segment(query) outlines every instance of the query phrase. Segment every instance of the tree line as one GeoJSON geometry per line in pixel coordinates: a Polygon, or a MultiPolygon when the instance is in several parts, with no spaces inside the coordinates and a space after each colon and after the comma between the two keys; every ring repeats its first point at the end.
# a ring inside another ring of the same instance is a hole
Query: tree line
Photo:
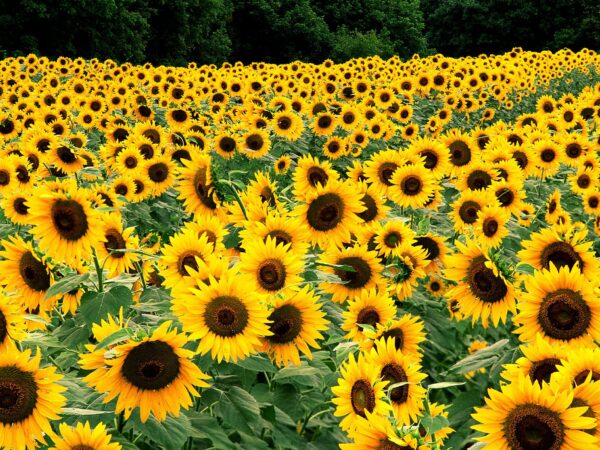
{"type": "Polygon", "coordinates": [[[319,62],[327,58],[337,61],[377,54],[385,58],[395,54],[407,59],[415,53],[423,55],[439,52],[449,56],[477,55],[483,53],[502,53],[518,45],[529,50],[554,50],[565,47],[577,50],[585,47],[596,49],[600,48],[600,2],[594,0],[429,0],[0,0],[0,57],[34,53],[51,57],[64,56],[107,59],[123,62],[181,65],[194,61],[200,64],[219,64],[225,61],[263,61],[277,63],[299,60],[319,62]]]}

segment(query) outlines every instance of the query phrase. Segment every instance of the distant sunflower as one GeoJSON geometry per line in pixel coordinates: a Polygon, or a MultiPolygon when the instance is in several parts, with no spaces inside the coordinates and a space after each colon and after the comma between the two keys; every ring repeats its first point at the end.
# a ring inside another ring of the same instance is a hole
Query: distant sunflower
{"type": "Polygon", "coordinates": [[[112,435],[108,434],[106,428],[106,424],[100,423],[93,428],[87,420],[84,424],[78,421],[74,428],[65,423],[59,424],[59,430],[60,436],[53,438],[54,444],[49,450],[121,450],[122,446],[117,442],[112,442],[112,435]]]}
{"type": "Polygon", "coordinates": [[[275,238],[267,237],[266,241],[260,240],[249,242],[243,242],[244,250],[238,267],[243,278],[243,284],[257,292],[264,294],[273,294],[290,289],[297,289],[302,279],[300,275],[303,267],[303,261],[301,256],[290,250],[290,244],[278,244],[275,238]]]}
{"type": "Polygon", "coordinates": [[[0,284],[7,286],[8,290],[15,291],[23,301],[23,306],[28,308],[35,309],[45,300],[47,290],[49,289],[53,282],[53,275],[47,262],[36,253],[33,248],[31,242],[27,243],[19,236],[15,235],[1,242],[4,249],[0,254],[3,259],[0,263],[0,284]]]}
{"type": "Polygon", "coordinates": [[[426,250],[428,263],[425,268],[426,272],[430,274],[433,274],[437,272],[441,265],[445,265],[445,258],[448,250],[444,239],[440,236],[429,233],[422,236],[415,236],[412,242],[412,246],[419,246],[426,250]]]}
{"type": "Polygon", "coordinates": [[[466,244],[456,241],[457,253],[448,256],[444,277],[459,284],[447,292],[448,298],[458,300],[461,313],[472,318],[473,323],[480,318],[483,326],[487,328],[490,318],[495,327],[501,321],[506,322],[508,312],[516,312],[514,289],[512,285],[499,271],[495,264],[489,259],[476,242],[468,240],[466,244]]]}
{"type": "Polygon", "coordinates": [[[447,174],[449,167],[449,156],[448,149],[441,143],[436,140],[425,138],[420,138],[422,139],[413,140],[409,147],[409,151],[417,155],[422,158],[425,169],[429,170],[433,176],[437,179],[441,178],[447,174]]]}
{"type": "Polygon", "coordinates": [[[198,352],[203,355],[210,352],[212,358],[219,362],[223,360],[236,362],[247,357],[256,352],[262,346],[261,339],[272,334],[269,329],[268,310],[260,295],[242,285],[238,276],[228,274],[218,280],[211,277],[208,284],[173,297],[173,310],[183,326],[184,331],[190,333],[190,339],[199,340],[198,352]]]}
{"type": "Polygon", "coordinates": [[[275,297],[270,312],[268,320],[272,323],[268,324],[272,334],[263,338],[264,346],[263,350],[267,352],[270,357],[280,367],[291,364],[300,365],[300,353],[304,354],[307,358],[312,359],[311,347],[316,349],[320,348],[317,341],[324,338],[321,332],[327,329],[328,322],[318,302],[319,297],[314,294],[307,286],[298,291],[275,297]]]}
{"type": "Polygon", "coordinates": [[[446,291],[447,291],[447,287],[442,279],[438,277],[434,276],[427,281],[425,287],[428,292],[435,297],[439,297],[445,295],[446,291]]]}
{"type": "Polygon", "coordinates": [[[475,224],[478,218],[480,210],[486,205],[492,204],[494,200],[488,191],[479,192],[469,191],[463,191],[458,199],[451,205],[452,209],[450,215],[454,224],[454,229],[459,232],[464,232],[470,226],[475,224]]]}
{"type": "Polygon", "coordinates": [[[239,233],[243,240],[251,242],[252,240],[257,238],[265,241],[269,238],[275,239],[276,243],[285,245],[290,244],[290,250],[298,254],[305,254],[309,247],[309,232],[306,224],[298,217],[275,214],[268,214],[265,218],[264,222],[258,221],[249,223],[247,227],[239,233]]]}
{"type": "Polygon", "coordinates": [[[263,130],[258,129],[249,131],[242,136],[241,143],[242,141],[241,152],[242,153],[252,159],[257,159],[262,157],[269,153],[271,142],[268,133],[263,130]]]}
{"type": "Polygon", "coordinates": [[[343,417],[339,426],[345,430],[355,430],[360,424],[359,418],[366,418],[366,412],[383,417],[390,410],[390,406],[385,400],[385,391],[386,381],[380,381],[380,372],[368,362],[361,353],[357,360],[352,352],[340,368],[340,377],[337,385],[332,388],[334,396],[332,401],[336,406],[335,417],[343,417]]]}
{"type": "Polygon", "coordinates": [[[296,168],[294,172],[294,196],[299,199],[304,199],[312,193],[316,192],[318,186],[325,187],[330,180],[337,180],[339,177],[336,171],[332,169],[331,164],[327,161],[321,162],[316,158],[310,155],[306,155],[298,159],[296,168]]]}
{"type": "Polygon", "coordinates": [[[280,157],[274,162],[274,169],[276,174],[285,174],[289,169],[291,165],[291,158],[288,156],[284,155],[280,157]]]}
{"type": "Polygon", "coordinates": [[[38,446],[38,442],[45,443],[45,436],[53,434],[50,421],[60,419],[59,415],[66,403],[66,399],[63,393],[67,388],[57,383],[64,377],[56,373],[56,368],[52,366],[40,369],[41,352],[32,357],[30,349],[21,352],[16,349],[11,349],[0,353],[0,447],[7,449],[24,449],[31,450],[38,446]]]}
{"type": "Polygon", "coordinates": [[[382,256],[388,257],[398,253],[398,252],[402,246],[414,244],[415,233],[408,225],[398,220],[390,220],[383,225],[380,229],[377,229],[374,241],[378,253],[382,256]]]}
{"type": "Polygon", "coordinates": [[[360,296],[349,302],[346,310],[343,314],[344,320],[341,329],[347,332],[346,339],[355,341],[360,343],[366,339],[366,329],[360,325],[367,325],[374,328],[378,325],[385,326],[395,318],[396,313],[396,309],[393,299],[389,297],[385,291],[378,291],[373,289],[362,291],[360,296]]]}
{"type": "Polygon", "coordinates": [[[60,192],[48,192],[42,189],[30,197],[27,202],[31,216],[31,220],[35,225],[31,232],[38,240],[40,249],[57,262],[73,263],[81,259],[90,259],[93,248],[97,247],[103,240],[100,224],[100,214],[92,209],[87,195],[78,189],[67,194],[60,192]]]}
{"type": "MultiPolygon", "coordinates": [[[[84,370],[93,371],[83,379],[87,384],[105,395],[102,402],[107,403],[116,398],[115,413],[123,412],[126,420],[135,408],[139,408],[141,422],[146,422],[151,414],[160,422],[165,421],[168,413],[178,417],[181,407],[187,409],[193,405],[193,398],[200,396],[197,387],[209,387],[205,380],[209,378],[192,362],[193,352],[184,348],[188,341],[187,335],[170,329],[172,323],[168,321],[160,325],[151,335],[139,340],[130,339],[111,347],[109,352],[104,348],[97,349],[95,344],[88,344],[86,348],[88,353],[81,354],[79,363],[84,370]]],[[[93,327],[94,336],[99,343],[114,332],[113,327],[104,325],[93,327]]]]}
{"type": "Polygon", "coordinates": [[[3,194],[2,198],[0,201],[0,205],[3,210],[5,215],[14,223],[20,225],[28,225],[30,222],[30,217],[29,208],[27,204],[27,199],[29,190],[15,190],[11,192],[3,194]]]}
{"type": "Polygon", "coordinates": [[[388,392],[393,412],[400,425],[408,426],[415,421],[424,407],[425,389],[419,384],[428,376],[420,371],[421,367],[415,359],[397,349],[394,339],[379,339],[366,357],[369,365],[378,369],[382,381],[388,381],[388,387],[398,383],[409,383],[392,389],[388,392]]]}
{"type": "Polygon", "coordinates": [[[323,249],[331,245],[337,245],[350,240],[351,231],[359,225],[361,221],[357,214],[365,210],[360,201],[361,197],[359,192],[348,182],[331,181],[324,187],[319,185],[315,192],[310,194],[305,204],[296,207],[296,214],[307,223],[310,233],[310,239],[313,244],[318,245],[323,249]]]}
{"type": "Polygon", "coordinates": [[[510,218],[510,213],[496,205],[492,204],[483,208],[478,214],[478,218],[473,227],[474,234],[482,247],[486,249],[493,248],[497,248],[505,237],[510,233],[506,226],[510,218]]]}
{"type": "Polygon", "coordinates": [[[523,249],[517,255],[523,263],[528,264],[539,270],[544,269],[549,270],[552,263],[558,268],[566,267],[571,268],[577,266],[587,279],[596,279],[598,268],[598,262],[592,250],[592,242],[584,242],[587,233],[585,229],[565,233],[561,233],[555,228],[546,228],[531,235],[530,239],[522,242],[523,249]]]}
{"type": "Polygon", "coordinates": [[[571,268],[564,266],[559,269],[553,263],[548,270],[537,271],[525,280],[526,293],[520,296],[518,306],[519,312],[514,321],[521,326],[515,331],[523,342],[531,342],[535,340],[537,333],[541,333],[544,338],[555,344],[569,343],[575,345],[583,345],[591,343],[592,339],[600,339],[600,305],[596,300],[592,286],[577,266],[571,268]]]}
{"type": "Polygon", "coordinates": [[[362,195],[361,201],[365,207],[365,210],[357,214],[362,219],[367,226],[375,223],[387,216],[387,214],[390,208],[384,204],[384,200],[376,192],[374,188],[363,181],[356,184],[362,195]]]}
{"type": "Polygon", "coordinates": [[[375,190],[381,195],[385,195],[390,187],[393,185],[392,178],[396,170],[400,167],[406,164],[407,160],[399,151],[391,150],[385,150],[374,154],[364,165],[364,176],[369,183],[371,183],[375,190]]]}
{"type": "Polygon", "coordinates": [[[455,129],[452,129],[444,138],[444,142],[448,150],[450,157],[450,166],[453,174],[458,173],[459,170],[471,162],[473,158],[473,154],[476,148],[475,144],[470,136],[455,129]]]}
{"type": "Polygon", "coordinates": [[[499,449],[561,449],[586,450],[594,447],[598,440],[586,431],[594,428],[596,423],[595,418],[585,416],[586,408],[572,407],[573,391],[559,390],[554,386],[546,384],[542,386],[521,375],[516,382],[502,386],[501,391],[489,389],[485,407],[477,408],[472,416],[478,423],[471,428],[485,434],[476,439],[499,449]]]}
{"type": "Polygon", "coordinates": [[[143,167],[144,173],[149,181],[149,188],[151,189],[152,195],[159,196],[171,187],[172,187],[175,182],[175,167],[173,161],[166,156],[160,156],[145,162],[143,167]]]}

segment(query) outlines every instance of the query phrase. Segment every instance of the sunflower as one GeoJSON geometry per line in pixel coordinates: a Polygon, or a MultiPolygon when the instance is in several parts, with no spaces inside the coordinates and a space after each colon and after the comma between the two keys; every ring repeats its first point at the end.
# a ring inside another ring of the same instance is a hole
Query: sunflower
{"type": "Polygon", "coordinates": [[[600,383],[591,381],[591,376],[588,377],[585,382],[576,386],[573,391],[573,401],[570,407],[589,407],[585,414],[586,417],[593,417],[596,421],[596,426],[592,429],[585,431],[597,438],[600,438],[600,429],[598,425],[598,421],[600,418],[600,383]]]}
{"type": "Polygon", "coordinates": [[[289,289],[296,290],[302,279],[300,275],[303,268],[303,261],[299,254],[291,251],[289,244],[278,244],[275,238],[267,237],[265,241],[259,240],[251,242],[243,242],[244,253],[240,257],[239,270],[242,275],[242,282],[246,287],[262,294],[276,294],[281,291],[285,292],[289,289]]]}
{"type": "Polygon", "coordinates": [[[116,159],[117,169],[120,173],[125,174],[137,170],[143,163],[143,158],[138,148],[133,146],[129,146],[120,152],[119,153],[116,159]]]}
{"type": "Polygon", "coordinates": [[[38,446],[38,441],[45,445],[45,435],[52,435],[52,429],[50,421],[59,419],[59,415],[66,403],[66,399],[63,393],[67,389],[58,383],[64,377],[56,373],[55,366],[40,368],[41,355],[39,351],[35,356],[31,356],[31,349],[21,352],[16,349],[9,349],[0,353],[0,448],[11,449],[24,449],[31,450],[38,446]]]}
{"type": "Polygon", "coordinates": [[[371,225],[376,223],[387,216],[390,208],[385,205],[384,201],[372,186],[363,181],[358,181],[356,184],[362,195],[361,201],[366,209],[363,211],[357,214],[364,222],[365,225],[371,225]]]}
{"type": "Polygon", "coordinates": [[[203,235],[206,235],[208,241],[213,247],[215,254],[220,254],[225,249],[224,240],[226,232],[224,223],[217,217],[209,216],[205,215],[205,216],[196,217],[193,222],[187,222],[185,226],[195,230],[199,238],[203,235]]]}
{"type": "Polygon", "coordinates": [[[257,129],[246,132],[242,137],[241,153],[242,153],[252,159],[260,158],[269,153],[271,144],[268,133],[263,130],[257,129]]]}
{"type": "Polygon", "coordinates": [[[316,116],[312,125],[312,128],[315,134],[321,136],[327,136],[332,134],[336,127],[337,121],[335,117],[331,114],[327,112],[323,112],[316,116]]]}
{"type": "Polygon", "coordinates": [[[121,216],[115,213],[106,214],[101,226],[105,237],[103,244],[96,248],[97,255],[103,267],[107,268],[109,277],[114,277],[134,269],[134,264],[138,258],[135,254],[125,250],[136,250],[139,246],[138,238],[134,234],[134,228],[132,227],[125,229],[123,228],[121,216]]]}
{"type": "Polygon", "coordinates": [[[293,191],[296,198],[300,200],[306,199],[309,195],[316,192],[318,186],[325,187],[330,180],[337,180],[339,177],[336,171],[332,169],[331,165],[328,161],[321,162],[316,158],[310,155],[306,155],[298,159],[296,168],[294,172],[294,184],[293,191]]]}
{"type": "Polygon", "coordinates": [[[215,136],[214,141],[214,149],[216,153],[226,159],[230,159],[234,157],[237,149],[241,147],[240,141],[240,137],[230,132],[223,131],[215,136]]]}
{"type": "Polygon", "coordinates": [[[455,175],[459,170],[471,162],[474,155],[474,152],[477,147],[470,136],[467,134],[463,133],[456,129],[452,129],[444,138],[444,143],[448,150],[450,159],[451,171],[455,175]]]}
{"type": "Polygon", "coordinates": [[[541,333],[544,338],[555,344],[569,343],[575,345],[584,345],[600,337],[600,305],[596,300],[592,286],[577,266],[570,268],[565,266],[558,268],[552,263],[549,270],[535,271],[533,275],[526,278],[525,283],[526,292],[520,297],[518,305],[519,313],[515,318],[515,322],[521,326],[515,331],[523,342],[531,342],[535,340],[537,333],[541,333]]]}
{"type": "Polygon", "coordinates": [[[343,156],[347,151],[348,142],[344,139],[335,136],[329,138],[323,145],[323,153],[328,159],[333,160],[337,159],[343,156]]]}
{"type": "Polygon", "coordinates": [[[367,338],[366,334],[367,330],[360,325],[368,325],[374,328],[379,324],[385,326],[394,319],[396,312],[396,308],[393,299],[387,295],[386,291],[379,291],[373,289],[362,291],[360,295],[349,303],[346,310],[343,314],[344,321],[340,328],[347,332],[345,339],[352,340],[360,343],[367,338]]]}
{"type": "Polygon", "coordinates": [[[587,233],[585,229],[577,230],[573,229],[561,233],[557,227],[543,229],[531,235],[530,239],[522,242],[523,249],[516,253],[522,263],[528,264],[539,270],[543,269],[549,270],[552,264],[559,268],[565,267],[572,268],[577,266],[585,277],[592,280],[597,278],[598,262],[591,249],[593,243],[584,241],[587,233]]]}
{"type": "Polygon", "coordinates": [[[422,357],[422,352],[420,346],[421,342],[425,341],[426,337],[424,329],[424,324],[421,318],[407,313],[400,318],[387,323],[387,325],[377,324],[374,329],[365,329],[363,332],[365,339],[360,342],[360,347],[362,351],[370,351],[378,340],[393,340],[396,349],[406,355],[410,355],[414,359],[419,361],[422,357]]]}
{"type": "Polygon", "coordinates": [[[307,223],[310,233],[310,240],[312,244],[325,248],[330,245],[337,246],[350,240],[352,230],[360,224],[361,220],[357,214],[365,210],[365,207],[361,205],[361,195],[350,182],[332,181],[328,182],[326,186],[317,186],[316,191],[308,196],[305,204],[296,208],[296,215],[307,223]]]}
{"type": "Polygon", "coordinates": [[[430,171],[434,178],[439,179],[448,174],[449,166],[449,158],[448,149],[441,143],[435,140],[428,138],[419,138],[412,141],[408,149],[408,151],[416,155],[423,160],[423,166],[430,171]]]}
{"type": "Polygon", "coordinates": [[[311,347],[317,349],[321,348],[317,341],[324,338],[321,332],[327,329],[328,323],[318,301],[319,297],[306,286],[298,291],[274,298],[268,318],[270,322],[269,328],[272,334],[263,338],[263,349],[276,364],[281,367],[291,364],[300,365],[300,352],[308,358],[312,359],[311,347]]]}
{"type": "Polygon", "coordinates": [[[456,183],[457,188],[462,191],[469,189],[473,191],[485,190],[495,181],[499,180],[499,172],[487,163],[483,162],[476,163],[472,163],[467,167],[462,169],[459,174],[456,183]]]}
{"type": "Polygon", "coordinates": [[[92,249],[98,247],[103,240],[100,224],[100,214],[92,209],[88,196],[80,190],[73,190],[68,193],[51,192],[43,188],[35,193],[28,199],[27,203],[31,217],[31,223],[35,224],[31,232],[39,240],[38,244],[41,250],[56,261],[72,264],[81,259],[89,259],[92,253],[92,249]]]}
{"type": "Polygon", "coordinates": [[[0,283],[9,289],[13,290],[19,295],[23,302],[23,306],[33,309],[38,307],[44,302],[47,291],[53,283],[53,276],[49,266],[45,260],[37,255],[32,246],[31,242],[27,243],[17,234],[1,242],[4,249],[0,254],[3,259],[0,263],[0,283]]]}
{"type": "Polygon", "coordinates": [[[122,450],[121,444],[112,441],[112,435],[108,434],[106,428],[106,424],[100,423],[93,428],[87,420],[84,424],[79,422],[73,427],[65,423],[59,424],[59,430],[60,436],[53,438],[54,446],[48,450],[122,450]]]}
{"type": "Polygon", "coordinates": [[[219,203],[215,193],[211,171],[211,158],[209,154],[205,153],[194,153],[191,160],[182,160],[184,167],[179,168],[177,190],[180,192],[178,198],[184,202],[184,207],[188,213],[198,215],[206,214],[213,215],[217,215],[219,203]]]}
{"type": "Polygon", "coordinates": [[[295,141],[299,139],[304,130],[304,125],[302,120],[298,115],[291,112],[283,111],[279,111],[273,115],[271,122],[274,131],[277,135],[285,138],[291,141],[295,141]]]}
{"type": "Polygon", "coordinates": [[[291,159],[290,157],[286,155],[282,155],[274,162],[274,166],[273,166],[276,174],[285,174],[289,169],[291,165],[291,159]]]}
{"type": "Polygon", "coordinates": [[[399,220],[389,220],[382,226],[376,228],[376,232],[374,242],[379,255],[386,257],[397,255],[398,251],[405,245],[410,245],[414,243],[415,233],[410,227],[399,220]]]}
{"type": "Polygon", "coordinates": [[[175,167],[173,162],[168,156],[159,156],[145,162],[142,169],[149,182],[149,187],[153,196],[159,196],[171,187],[172,187],[175,182],[175,167]]]}
{"type": "Polygon", "coordinates": [[[340,450],[381,450],[386,449],[395,450],[416,450],[416,445],[411,445],[409,436],[399,436],[396,427],[391,424],[388,418],[372,414],[365,410],[365,418],[359,416],[356,420],[358,424],[353,431],[349,431],[353,443],[340,443],[340,450]]]}
{"type": "MultiPolygon", "coordinates": [[[[104,395],[103,402],[107,403],[117,398],[115,410],[117,414],[123,412],[126,420],[138,406],[141,421],[146,422],[151,414],[160,422],[165,421],[168,413],[178,417],[181,407],[187,409],[193,405],[193,398],[200,395],[196,387],[209,387],[205,380],[209,378],[191,361],[195,353],[183,347],[189,341],[186,335],[170,329],[172,323],[168,321],[162,324],[149,336],[139,339],[131,339],[106,348],[96,348],[95,344],[86,345],[87,353],[79,355],[81,368],[92,372],[83,378],[86,383],[104,395]]],[[[91,328],[95,338],[99,343],[116,331],[113,323],[102,321],[100,325],[96,324],[91,328]]],[[[119,328],[123,325],[121,320],[119,328]]]]}
{"type": "Polygon", "coordinates": [[[4,294],[0,293],[0,353],[8,351],[11,348],[15,347],[15,343],[25,338],[25,322],[22,316],[23,312],[21,306],[19,305],[14,297],[10,297],[4,294]]]}
{"type": "Polygon", "coordinates": [[[439,297],[444,296],[447,290],[447,287],[442,279],[436,276],[431,276],[427,282],[425,286],[426,290],[434,297],[439,297]]]}
{"type": "Polygon", "coordinates": [[[463,191],[458,199],[451,205],[452,211],[450,214],[454,228],[458,232],[463,232],[470,226],[476,223],[481,209],[486,205],[493,204],[495,200],[489,191],[463,191]]]}
{"type": "Polygon", "coordinates": [[[581,347],[577,348],[569,347],[561,364],[556,367],[558,371],[556,375],[558,382],[565,386],[575,386],[585,383],[588,376],[591,376],[591,381],[596,382],[600,381],[600,348],[596,346],[590,347],[581,347]]]}
{"type": "Polygon", "coordinates": [[[585,431],[595,428],[596,419],[586,416],[586,407],[572,407],[573,392],[568,390],[560,390],[555,386],[548,384],[541,385],[531,381],[529,377],[521,375],[515,382],[502,386],[501,391],[490,389],[486,401],[487,407],[476,408],[472,417],[479,423],[471,427],[485,435],[476,439],[486,443],[489,449],[561,449],[586,450],[596,447],[597,439],[585,431]]]}
{"type": "Polygon", "coordinates": [[[571,186],[571,191],[576,194],[583,195],[596,189],[597,189],[598,185],[599,172],[598,169],[594,170],[583,166],[579,166],[576,173],[570,176],[569,179],[571,186]]]}
{"type": "Polygon", "coordinates": [[[408,207],[417,208],[424,207],[427,203],[430,197],[432,197],[436,188],[436,180],[427,169],[422,166],[414,164],[407,164],[396,169],[391,180],[392,185],[388,187],[387,194],[389,198],[401,207],[408,207]]]}
{"type": "Polygon", "coordinates": [[[210,351],[212,359],[236,362],[256,352],[262,344],[260,339],[273,333],[269,329],[270,323],[268,319],[269,312],[260,295],[242,285],[239,276],[228,274],[217,280],[211,276],[208,283],[198,288],[176,294],[172,301],[175,314],[183,326],[184,331],[190,333],[190,339],[199,340],[198,352],[203,355],[210,351]]]}
{"type": "Polygon", "coordinates": [[[483,326],[487,328],[490,317],[495,327],[500,321],[506,322],[508,312],[516,312],[514,289],[512,285],[499,271],[495,264],[490,260],[475,241],[467,240],[466,245],[458,241],[455,242],[458,252],[447,257],[447,262],[444,277],[459,284],[447,292],[448,298],[458,300],[461,313],[472,318],[473,323],[480,318],[483,326]]]}
{"type": "Polygon", "coordinates": [[[269,238],[274,238],[277,244],[290,245],[290,250],[297,254],[303,255],[309,250],[309,233],[307,225],[298,217],[270,213],[266,216],[264,221],[257,221],[249,222],[246,228],[239,233],[242,240],[250,242],[257,238],[265,241],[269,238]]]}
{"type": "Polygon", "coordinates": [[[20,225],[28,225],[30,222],[29,208],[27,205],[27,200],[29,195],[29,189],[25,190],[15,190],[9,193],[4,193],[0,202],[0,206],[7,218],[8,218],[14,223],[20,225]]]}
{"type": "Polygon", "coordinates": [[[426,235],[420,236],[415,236],[412,242],[412,246],[421,247],[426,250],[427,254],[426,260],[429,262],[425,267],[426,273],[433,274],[437,272],[441,265],[445,265],[445,258],[447,251],[447,247],[445,243],[445,239],[431,233],[427,233],[426,235]]]}
{"type": "Polygon", "coordinates": [[[532,382],[537,382],[541,384],[550,382],[556,378],[561,365],[561,361],[569,355],[572,350],[566,345],[553,345],[543,338],[542,334],[537,334],[534,342],[525,345],[521,345],[520,349],[524,356],[520,358],[513,364],[508,364],[504,366],[505,370],[500,375],[509,382],[517,381],[519,374],[528,375],[532,382]]]}
{"type": "Polygon", "coordinates": [[[393,388],[388,393],[394,415],[400,425],[409,425],[417,419],[424,407],[425,389],[419,385],[428,376],[420,371],[421,367],[414,358],[396,349],[395,338],[379,339],[366,357],[368,365],[375,367],[383,381],[387,381],[389,386],[399,383],[408,383],[404,385],[393,388]]]}
{"type": "Polygon", "coordinates": [[[586,213],[593,215],[597,215],[600,211],[600,190],[596,189],[589,191],[584,194],[583,203],[584,209],[586,213]]]}
{"type": "Polygon", "coordinates": [[[400,151],[390,150],[385,150],[374,154],[364,165],[364,176],[366,179],[380,195],[385,195],[390,187],[393,186],[392,177],[398,168],[406,164],[407,160],[400,151]]]}
{"type": "Polygon", "coordinates": [[[359,418],[366,418],[366,412],[379,416],[385,416],[390,409],[390,405],[385,401],[385,387],[388,382],[380,380],[380,373],[377,367],[370,365],[365,357],[360,353],[357,360],[351,353],[348,358],[340,368],[340,377],[336,386],[332,387],[333,397],[332,402],[337,406],[333,416],[343,417],[339,425],[345,431],[354,430],[361,424],[359,418]]]}
{"type": "Polygon", "coordinates": [[[510,218],[510,213],[496,205],[492,204],[481,209],[478,214],[478,218],[473,226],[473,230],[478,241],[484,249],[497,248],[505,237],[510,233],[506,225],[510,218]]]}
{"type": "Polygon", "coordinates": [[[516,181],[509,182],[509,181],[500,180],[500,181],[493,182],[489,189],[495,196],[498,203],[501,208],[505,209],[517,217],[524,204],[524,200],[525,196],[523,186],[520,182],[516,181]]]}
{"type": "Polygon", "coordinates": [[[164,286],[174,289],[185,278],[190,276],[190,269],[198,270],[198,259],[206,262],[210,259],[215,247],[209,241],[207,235],[198,236],[198,232],[191,227],[187,227],[171,238],[168,245],[164,245],[162,249],[163,256],[160,261],[160,273],[164,278],[164,286]]]}
{"type": "Polygon", "coordinates": [[[533,143],[532,152],[534,157],[533,161],[536,165],[538,169],[536,175],[542,178],[554,175],[558,170],[562,157],[558,145],[549,139],[542,139],[533,143]]]}

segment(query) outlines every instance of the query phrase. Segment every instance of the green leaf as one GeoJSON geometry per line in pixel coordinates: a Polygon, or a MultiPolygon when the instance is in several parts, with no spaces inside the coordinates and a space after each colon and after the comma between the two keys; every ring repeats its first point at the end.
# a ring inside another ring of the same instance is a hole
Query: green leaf
{"type": "Polygon", "coordinates": [[[85,274],[79,274],[75,273],[67,275],[56,282],[52,285],[50,287],[46,292],[45,298],[48,299],[52,297],[70,292],[77,289],[83,285],[83,283],[89,279],[90,273],[86,272],[85,274]]]}
{"type": "Polygon", "coordinates": [[[180,450],[187,440],[187,438],[195,432],[187,415],[181,414],[177,417],[173,417],[168,415],[165,421],[160,422],[151,415],[145,423],[140,422],[139,410],[135,410],[125,425],[125,431],[133,429],[147,438],[160,445],[160,448],[167,450],[180,450]]]}
{"type": "Polygon", "coordinates": [[[65,408],[61,411],[63,415],[86,416],[94,415],[107,414],[114,414],[114,412],[112,411],[92,410],[88,409],[76,408],[65,408]]]}
{"type": "Polygon", "coordinates": [[[100,349],[109,346],[118,342],[121,342],[130,338],[131,333],[129,328],[122,328],[108,336],[99,343],[97,344],[96,349],[100,349]]]}
{"type": "Polygon", "coordinates": [[[477,351],[454,364],[450,369],[450,371],[454,371],[460,373],[467,373],[474,370],[492,365],[498,358],[499,350],[506,346],[510,341],[507,339],[503,339],[490,346],[477,351]]]}
{"type": "Polygon", "coordinates": [[[312,367],[305,365],[307,366],[294,366],[286,367],[280,370],[273,378],[274,381],[279,381],[291,378],[293,379],[290,381],[299,381],[295,378],[302,377],[306,377],[315,376],[321,372],[316,368],[312,367]]]}
{"type": "Polygon", "coordinates": [[[230,448],[234,445],[223,430],[216,418],[204,413],[194,411],[190,411],[185,414],[189,416],[190,423],[193,429],[193,437],[201,439],[206,439],[210,441],[215,448],[230,448]]]}
{"type": "Polygon", "coordinates": [[[109,291],[99,292],[87,292],[82,297],[79,311],[89,329],[95,323],[99,323],[101,319],[105,319],[109,315],[117,315],[121,307],[129,307],[133,302],[132,292],[127,287],[118,285],[113,287],[109,291]]]}
{"type": "Polygon", "coordinates": [[[427,415],[427,416],[423,417],[420,422],[423,427],[427,430],[428,434],[433,434],[439,431],[444,428],[450,426],[447,418],[441,415],[432,417],[427,415]]]}
{"type": "Polygon", "coordinates": [[[251,425],[255,424],[260,417],[260,408],[258,402],[247,392],[243,389],[237,386],[230,386],[228,391],[222,393],[221,399],[215,409],[217,409],[224,420],[228,427],[239,431],[242,430],[251,434],[252,430],[251,425]]]}
{"type": "Polygon", "coordinates": [[[245,369],[250,370],[256,372],[261,372],[276,373],[278,369],[272,364],[270,360],[261,356],[254,356],[237,362],[236,365],[245,369]]]}

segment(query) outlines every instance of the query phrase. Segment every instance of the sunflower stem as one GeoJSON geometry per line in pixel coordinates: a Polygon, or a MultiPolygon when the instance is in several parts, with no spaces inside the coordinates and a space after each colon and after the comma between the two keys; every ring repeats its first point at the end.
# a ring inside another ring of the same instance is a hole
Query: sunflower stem
{"type": "Polygon", "coordinates": [[[118,421],[117,428],[119,432],[120,433],[122,434],[125,423],[124,414],[125,413],[121,412],[118,417],[118,421]]]}
{"type": "Polygon", "coordinates": [[[96,272],[98,280],[98,292],[103,292],[104,290],[102,269],[99,263],[95,249],[93,249],[93,259],[96,272]]]}
{"type": "Polygon", "coordinates": [[[137,261],[133,263],[140,277],[140,281],[141,281],[144,292],[147,288],[141,264],[137,261]]]}

